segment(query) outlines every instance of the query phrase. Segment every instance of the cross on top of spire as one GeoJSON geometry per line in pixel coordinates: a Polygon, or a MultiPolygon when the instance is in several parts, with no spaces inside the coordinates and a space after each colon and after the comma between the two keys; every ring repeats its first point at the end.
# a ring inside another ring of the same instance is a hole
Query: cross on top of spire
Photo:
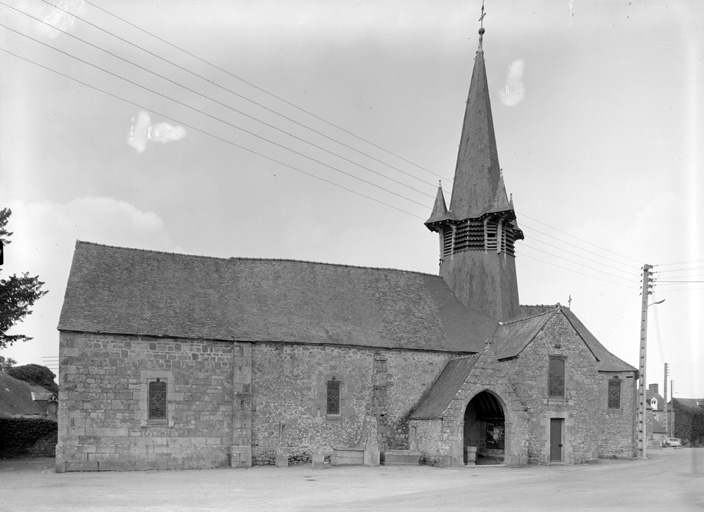
{"type": "Polygon", "coordinates": [[[483,26],[483,21],[486,15],[484,7],[484,0],[482,0],[481,15],[478,21],[480,22],[480,27],[478,32],[479,34],[479,48],[482,49],[483,35],[485,32],[485,30],[483,26]]]}

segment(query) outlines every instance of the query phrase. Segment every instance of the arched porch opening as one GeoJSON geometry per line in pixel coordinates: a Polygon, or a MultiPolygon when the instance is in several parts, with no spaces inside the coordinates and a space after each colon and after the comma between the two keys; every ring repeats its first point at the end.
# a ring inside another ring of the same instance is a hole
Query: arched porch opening
{"type": "Polygon", "coordinates": [[[503,464],[504,460],[506,439],[505,416],[501,400],[492,392],[485,390],[474,396],[467,405],[464,416],[464,463],[470,465],[474,463],[479,464],[503,464]]]}

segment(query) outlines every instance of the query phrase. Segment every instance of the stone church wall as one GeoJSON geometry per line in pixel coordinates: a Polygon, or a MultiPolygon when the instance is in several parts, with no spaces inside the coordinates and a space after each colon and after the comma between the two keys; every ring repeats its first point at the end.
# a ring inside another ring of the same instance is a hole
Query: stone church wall
{"type": "Polygon", "coordinates": [[[234,351],[241,348],[236,343],[211,341],[61,332],[60,337],[60,387],[59,430],[56,463],[59,471],[208,468],[228,465],[232,440],[233,373],[232,364],[234,351]],[[150,422],[147,418],[147,381],[158,377],[167,383],[167,421],[150,422]]]}
{"type": "Polygon", "coordinates": [[[601,412],[607,396],[601,388],[595,357],[573,328],[563,314],[556,314],[547,323],[534,339],[520,354],[518,358],[504,363],[508,366],[506,374],[511,380],[513,387],[528,415],[527,444],[527,458],[529,464],[546,464],[550,462],[550,419],[555,418],[563,420],[563,461],[571,464],[588,462],[597,458],[599,429],[601,421],[601,412]],[[565,356],[565,398],[548,398],[548,372],[549,356],[565,356]]]}
{"type": "Polygon", "coordinates": [[[407,415],[437,377],[451,354],[410,351],[330,346],[259,343],[253,347],[252,383],[252,439],[254,464],[272,464],[277,450],[284,450],[290,459],[304,460],[315,452],[331,455],[333,448],[348,448],[358,446],[376,431],[381,446],[385,441],[389,449],[408,447],[408,432],[407,415]],[[334,378],[341,382],[341,414],[337,416],[326,416],[326,382],[334,378]],[[370,422],[376,422],[374,429],[370,422]]]}
{"type": "Polygon", "coordinates": [[[636,422],[637,400],[636,377],[635,372],[601,372],[598,392],[603,399],[600,404],[601,410],[601,421],[599,427],[600,431],[598,448],[600,458],[632,458],[635,454],[636,447],[634,443],[636,439],[635,428],[636,422]],[[614,377],[618,377],[621,382],[621,399],[619,408],[608,408],[608,381],[614,377]]]}

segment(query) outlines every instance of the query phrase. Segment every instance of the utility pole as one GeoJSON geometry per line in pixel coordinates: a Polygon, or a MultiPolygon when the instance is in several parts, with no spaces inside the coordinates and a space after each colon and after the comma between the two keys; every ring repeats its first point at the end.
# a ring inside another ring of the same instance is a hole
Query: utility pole
{"type": "Polygon", "coordinates": [[[664,402],[663,406],[665,423],[665,428],[666,438],[670,438],[669,423],[669,416],[667,396],[667,387],[668,367],[668,363],[664,363],[664,385],[663,389],[664,393],[664,402]]]}
{"type": "Polygon", "coordinates": [[[671,437],[675,437],[675,425],[674,404],[674,380],[671,380],[670,383],[671,405],[672,410],[671,427],[671,437]]]}
{"type": "Polygon", "coordinates": [[[647,324],[648,302],[650,293],[650,275],[651,265],[645,264],[643,268],[642,297],[641,326],[640,346],[639,369],[639,393],[637,423],[637,440],[639,457],[646,459],[647,444],[646,389],[647,329],[647,324]]]}

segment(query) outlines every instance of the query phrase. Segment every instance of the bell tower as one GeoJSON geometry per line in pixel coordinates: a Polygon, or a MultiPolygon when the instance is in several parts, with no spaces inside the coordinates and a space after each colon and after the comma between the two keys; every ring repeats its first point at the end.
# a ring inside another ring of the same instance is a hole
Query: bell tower
{"type": "Polygon", "coordinates": [[[498,158],[483,51],[483,36],[485,31],[482,26],[479,30],[479,46],[476,54],[465,113],[449,211],[440,185],[430,218],[425,223],[427,228],[440,234],[440,274],[458,299],[465,305],[502,321],[518,316],[520,312],[515,262],[515,241],[525,238],[517,223],[512,200],[507,195],[498,158]]]}

